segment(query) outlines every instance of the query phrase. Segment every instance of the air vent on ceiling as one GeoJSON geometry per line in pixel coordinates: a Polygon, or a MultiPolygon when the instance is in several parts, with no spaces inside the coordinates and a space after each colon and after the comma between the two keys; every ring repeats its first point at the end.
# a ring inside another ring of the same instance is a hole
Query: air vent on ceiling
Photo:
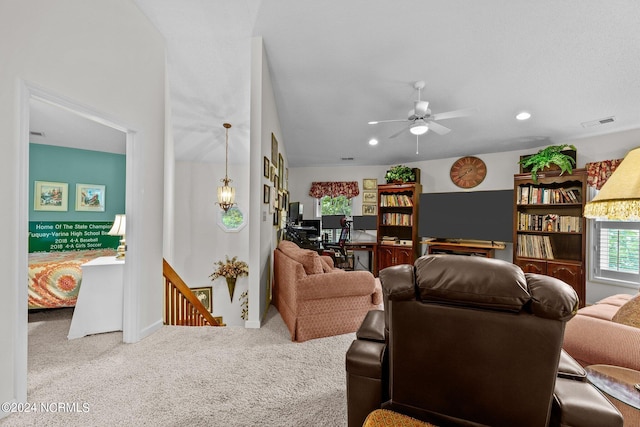
{"type": "Polygon", "coordinates": [[[44,132],[32,131],[30,131],[30,135],[34,136],[45,137],[45,136],[44,132]]]}
{"type": "Polygon", "coordinates": [[[344,161],[353,161],[354,159],[354,157],[342,157],[341,160],[344,161]]]}
{"type": "Polygon", "coordinates": [[[595,120],[581,123],[582,126],[586,128],[589,127],[598,126],[614,122],[615,121],[615,117],[613,116],[595,120]]]}

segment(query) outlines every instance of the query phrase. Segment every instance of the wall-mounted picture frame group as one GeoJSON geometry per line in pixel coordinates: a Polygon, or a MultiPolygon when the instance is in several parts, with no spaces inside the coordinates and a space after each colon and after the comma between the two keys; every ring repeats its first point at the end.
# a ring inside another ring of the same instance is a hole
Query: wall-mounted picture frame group
{"type": "Polygon", "coordinates": [[[191,288],[191,291],[195,294],[196,298],[200,301],[209,312],[212,312],[212,287],[200,287],[198,288],[191,288]]]}
{"type": "Polygon", "coordinates": [[[68,211],[68,184],[60,182],[38,181],[34,181],[34,211],[68,211]]]}
{"type": "Polygon", "coordinates": [[[104,212],[105,209],[106,189],[104,185],[90,184],[82,184],[78,183],[76,186],[76,202],[75,207],[76,211],[89,211],[104,212]]]}

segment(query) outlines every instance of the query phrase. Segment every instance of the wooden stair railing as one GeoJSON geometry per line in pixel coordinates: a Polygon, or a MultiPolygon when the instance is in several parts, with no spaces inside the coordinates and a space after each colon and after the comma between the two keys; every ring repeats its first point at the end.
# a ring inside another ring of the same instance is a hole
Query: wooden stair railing
{"type": "Polygon", "coordinates": [[[165,284],[165,296],[164,323],[168,325],[197,326],[225,326],[221,322],[216,319],[212,315],[164,258],[163,261],[163,273],[165,284]]]}

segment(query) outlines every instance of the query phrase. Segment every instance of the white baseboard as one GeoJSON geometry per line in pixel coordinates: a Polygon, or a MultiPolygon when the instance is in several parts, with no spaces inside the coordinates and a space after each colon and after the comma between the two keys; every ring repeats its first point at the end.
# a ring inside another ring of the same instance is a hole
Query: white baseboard
{"type": "Polygon", "coordinates": [[[256,328],[256,329],[261,327],[261,322],[259,321],[246,321],[245,324],[245,328],[256,328]]]}
{"type": "Polygon", "coordinates": [[[163,321],[164,320],[160,319],[157,321],[140,331],[139,340],[143,339],[149,336],[158,330],[163,326],[163,321]]]}

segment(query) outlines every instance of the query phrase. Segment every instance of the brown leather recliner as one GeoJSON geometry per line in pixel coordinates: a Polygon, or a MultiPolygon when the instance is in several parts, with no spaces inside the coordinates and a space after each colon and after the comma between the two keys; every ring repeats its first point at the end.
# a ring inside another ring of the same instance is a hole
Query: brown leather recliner
{"type": "Polygon", "coordinates": [[[369,312],[346,355],[348,416],[349,427],[361,426],[368,413],[382,407],[442,426],[549,426],[623,426],[622,416],[601,393],[587,382],[584,370],[561,349],[565,322],[575,315],[579,300],[574,290],[564,282],[547,276],[525,273],[516,265],[501,260],[451,255],[429,255],[418,259],[415,264],[390,267],[380,272],[386,310],[369,312]]]}

